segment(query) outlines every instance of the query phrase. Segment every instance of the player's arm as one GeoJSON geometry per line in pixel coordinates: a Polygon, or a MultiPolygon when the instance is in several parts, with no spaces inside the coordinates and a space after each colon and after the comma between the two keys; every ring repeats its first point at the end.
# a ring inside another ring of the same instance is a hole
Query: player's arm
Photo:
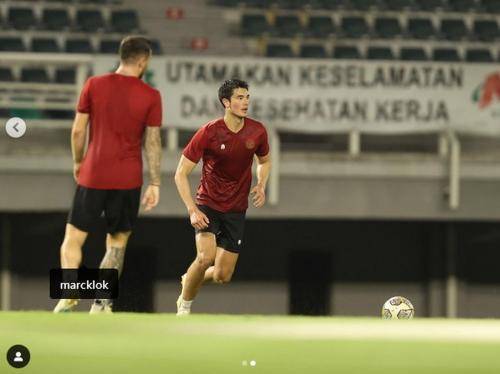
{"type": "Polygon", "coordinates": [[[202,229],[207,227],[209,222],[208,217],[198,209],[192,197],[191,190],[188,177],[196,166],[197,165],[182,154],[175,175],[175,181],[179,194],[187,209],[192,226],[198,229],[202,229]]]}
{"type": "Polygon", "coordinates": [[[72,128],[71,135],[71,144],[73,163],[73,174],[76,182],[77,181],[80,168],[85,152],[85,146],[87,134],[88,125],[89,121],[89,114],[77,112],[74,121],[72,128]]]}
{"type": "Polygon", "coordinates": [[[149,172],[149,184],[144,195],[142,202],[146,211],[151,210],[159,204],[161,177],[161,162],[162,152],[160,131],[160,127],[154,126],[147,126],[145,132],[145,149],[149,172]]]}
{"type": "Polygon", "coordinates": [[[257,169],[256,167],[257,182],[256,186],[254,186],[251,192],[253,196],[253,205],[257,208],[261,208],[264,204],[266,199],[265,190],[266,186],[269,176],[271,168],[271,160],[269,152],[266,156],[256,156],[257,160],[257,169]]]}

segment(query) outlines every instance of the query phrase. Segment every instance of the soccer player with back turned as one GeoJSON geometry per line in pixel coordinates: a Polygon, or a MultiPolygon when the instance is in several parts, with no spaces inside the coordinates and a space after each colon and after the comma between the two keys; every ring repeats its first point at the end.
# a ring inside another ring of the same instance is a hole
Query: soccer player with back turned
{"type": "Polygon", "coordinates": [[[202,283],[206,281],[212,281],[220,284],[229,282],[234,271],[239,253],[243,246],[243,233],[249,193],[253,194],[253,205],[259,209],[265,202],[265,188],[271,166],[267,133],[265,127],[259,122],[247,117],[249,102],[248,84],[242,80],[232,79],[224,82],[219,89],[219,99],[225,110],[224,117],[211,121],[200,128],[183,151],[175,176],[176,185],[189,214],[191,224],[195,229],[197,256],[182,278],[182,291],[177,301],[177,315],[186,315],[190,313],[192,303],[202,283]],[[200,159],[203,159],[202,177],[196,196],[196,203],[192,197],[188,177],[200,159]],[[258,162],[257,171],[257,183],[251,190],[252,174],[251,168],[255,155],[258,162]]]}
{"type": "MultiPolygon", "coordinates": [[[[142,143],[144,138],[146,157],[149,167],[149,184],[146,189],[142,201],[147,211],[153,208],[159,203],[161,149],[160,128],[162,121],[162,107],[160,93],[141,80],[152,54],[150,43],[146,38],[130,36],[122,40],[120,47],[120,65],[116,72],[89,78],[82,89],[71,134],[71,144],[74,166],[74,177],[77,182],[77,187],[71,211],[68,217],[64,240],[61,247],[61,267],[67,269],[78,269],[82,260],[82,247],[89,233],[103,212],[107,227],[106,252],[100,265],[101,269],[117,269],[120,275],[123,265],[126,245],[137,218],[139,208],[142,183],[142,143]],[[88,128],[89,132],[88,150],[84,151],[88,128]]],[[[112,312],[112,301],[107,299],[98,300],[92,304],[91,313],[112,312]]],[[[53,312],[63,312],[71,310],[79,300],[61,299],[53,312]]]]}

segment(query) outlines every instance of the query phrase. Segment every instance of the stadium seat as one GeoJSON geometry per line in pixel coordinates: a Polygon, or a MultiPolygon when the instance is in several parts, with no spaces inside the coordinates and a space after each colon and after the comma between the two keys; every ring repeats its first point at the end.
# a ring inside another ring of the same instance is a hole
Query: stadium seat
{"type": "Polygon", "coordinates": [[[358,48],[354,46],[336,46],[333,51],[333,58],[338,59],[360,59],[361,57],[360,53],[358,48]]]}
{"type": "Polygon", "coordinates": [[[138,15],[135,10],[120,10],[118,11],[113,11],[111,15],[111,26],[113,31],[123,33],[138,31],[139,29],[139,24],[138,15]]]}
{"type": "Polygon", "coordinates": [[[500,1],[496,0],[481,0],[480,3],[480,7],[484,12],[489,13],[499,14],[500,12],[500,1]]]}
{"type": "Polygon", "coordinates": [[[61,68],[56,70],[55,75],[55,82],[61,84],[74,84],[76,81],[76,70],[73,68],[61,68]]]}
{"type": "Polygon", "coordinates": [[[152,41],[151,39],[151,44],[153,55],[162,55],[163,53],[160,42],[158,40],[154,39],[152,41]]]}
{"type": "Polygon", "coordinates": [[[415,0],[415,4],[417,9],[428,12],[433,12],[438,9],[446,7],[443,1],[443,0],[415,0]]]}
{"type": "Polygon", "coordinates": [[[32,41],[31,47],[31,51],[35,52],[46,53],[57,53],[61,52],[61,50],[56,40],[52,38],[33,38],[32,41]]]}
{"type": "Polygon", "coordinates": [[[241,0],[213,0],[212,4],[214,5],[226,7],[236,7],[239,5],[240,1],[241,0]]]}
{"type": "Polygon", "coordinates": [[[294,57],[294,54],[289,44],[269,44],[268,46],[267,44],[266,55],[268,57],[278,57],[285,58],[294,57]]]}
{"type": "Polygon", "coordinates": [[[394,55],[390,47],[369,47],[367,51],[367,59],[372,60],[394,60],[394,55]]]}
{"type": "Polygon", "coordinates": [[[102,13],[98,10],[93,10],[81,9],[77,11],[76,18],[76,25],[78,29],[87,32],[95,32],[105,27],[104,19],[102,13]]]}
{"type": "Polygon", "coordinates": [[[71,23],[69,15],[67,9],[44,9],[42,16],[42,27],[47,30],[52,30],[57,31],[71,28],[71,23]]]}
{"type": "Polygon", "coordinates": [[[106,54],[118,54],[119,49],[120,45],[120,41],[118,40],[101,40],[99,48],[99,53],[106,54]]]}
{"type": "Polygon", "coordinates": [[[243,14],[241,22],[241,34],[245,36],[259,36],[264,33],[269,32],[270,27],[265,16],[261,14],[243,14]]]}
{"type": "Polygon", "coordinates": [[[280,37],[293,37],[297,34],[302,32],[303,29],[297,16],[277,16],[274,28],[272,30],[272,35],[280,37]]]}
{"type": "Polygon", "coordinates": [[[23,68],[21,71],[21,82],[43,83],[49,83],[49,78],[47,72],[44,68],[23,68]]]}
{"type": "Polygon", "coordinates": [[[473,25],[473,32],[476,39],[483,41],[492,41],[496,40],[500,37],[500,33],[497,21],[493,20],[476,20],[473,25]]]}
{"type": "Polygon", "coordinates": [[[27,51],[26,50],[26,48],[24,44],[22,39],[19,37],[0,37],[0,51],[21,52],[27,51]]]}
{"type": "Polygon", "coordinates": [[[326,58],[327,54],[324,46],[320,44],[315,44],[317,45],[302,45],[301,48],[300,53],[300,57],[305,58],[326,58]]]}
{"type": "Polygon", "coordinates": [[[466,52],[466,56],[465,60],[468,62],[484,62],[488,63],[490,62],[494,62],[494,59],[489,49],[484,49],[478,48],[476,49],[468,49],[466,52]]]}
{"type": "Polygon", "coordinates": [[[467,37],[469,33],[467,27],[462,19],[442,19],[441,22],[440,32],[442,37],[447,40],[459,40],[463,39],[467,37]]]}
{"type": "Polygon", "coordinates": [[[458,49],[452,48],[435,48],[433,51],[433,58],[431,58],[435,61],[446,62],[457,62],[461,61],[461,59],[457,50],[458,49]]]}
{"type": "Polygon", "coordinates": [[[309,22],[307,27],[306,34],[311,37],[324,38],[334,33],[335,31],[335,27],[332,18],[328,16],[314,16],[309,19],[309,22]]]}
{"type": "Polygon", "coordinates": [[[401,35],[402,29],[398,19],[396,18],[387,18],[376,18],[375,23],[374,29],[376,36],[382,38],[394,38],[401,35]]]}
{"type": "Polygon", "coordinates": [[[477,9],[478,8],[477,4],[475,0],[448,0],[448,6],[452,11],[466,13],[464,12],[469,12],[477,9]]]}
{"type": "Polygon", "coordinates": [[[350,7],[351,7],[356,10],[360,11],[364,11],[369,10],[372,8],[376,8],[380,6],[380,1],[378,0],[350,0],[350,7]]]}
{"type": "Polygon", "coordinates": [[[304,6],[308,4],[302,0],[279,0],[274,3],[276,4],[278,8],[283,9],[300,9],[304,7],[304,6]]]}
{"type": "Polygon", "coordinates": [[[400,49],[400,60],[407,61],[427,61],[429,60],[428,56],[426,52],[423,48],[413,47],[405,47],[400,49]]]}
{"type": "Polygon", "coordinates": [[[369,29],[365,19],[366,18],[354,16],[350,16],[348,17],[343,17],[341,21],[341,27],[342,33],[345,37],[350,38],[359,38],[364,36],[369,33],[369,29]]]}
{"type": "Polygon", "coordinates": [[[333,10],[337,9],[341,7],[345,7],[347,1],[345,0],[313,0],[308,3],[314,8],[317,9],[333,10]]]}
{"type": "Polygon", "coordinates": [[[32,8],[23,8],[11,7],[8,11],[8,26],[18,30],[26,30],[32,28],[36,26],[36,20],[32,8]]]}
{"type": "Polygon", "coordinates": [[[431,19],[427,18],[411,18],[408,22],[408,31],[407,29],[408,34],[411,38],[420,39],[429,39],[436,35],[436,31],[432,23],[431,19]]]}
{"type": "Polygon", "coordinates": [[[261,9],[269,7],[270,3],[266,0],[242,0],[242,1],[246,6],[250,8],[254,8],[261,9]]]}
{"type": "Polygon", "coordinates": [[[94,52],[91,44],[89,40],[87,39],[66,39],[65,51],[69,53],[81,53],[85,54],[94,52]]]}
{"type": "Polygon", "coordinates": [[[413,0],[384,0],[385,7],[389,10],[395,11],[399,11],[408,8],[412,8],[414,4],[413,5],[413,0]]]}
{"type": "Polygon", "coordinates": [[[0,81],[3,82],[10,82],[14,81],[14,78],[11,69],[6,67],[0,67],[0,81]]]}

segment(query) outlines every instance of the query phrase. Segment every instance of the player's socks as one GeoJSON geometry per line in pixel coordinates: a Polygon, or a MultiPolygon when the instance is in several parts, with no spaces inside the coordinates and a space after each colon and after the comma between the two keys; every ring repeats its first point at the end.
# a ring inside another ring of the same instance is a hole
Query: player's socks
{"type": "Polygon", "coordinates": [[[185,284],[186,278],[186,274],[185,274],[181,276],[181,284],[182,288],[181,293],[176,303],[177,307],[177,316],[180,316],[189,315],[191,311],[190,309],[193,301],[187,301],[182,298],[183,290],[185,284]]]}
{"type": "Polygon", "coordinates": [[[79,301],[78,299],[60,299],[53,311],[54,313],[58,313],[69,312],[77,305],[78,305],[79,301]]]}
{"type": "Polygon", "coordinates": [[[94,303],[92,305],[89,313],[92,314],[108,314],[112,313],[112,303],[110,300],[106,299],[95,299],[94,303]]]}

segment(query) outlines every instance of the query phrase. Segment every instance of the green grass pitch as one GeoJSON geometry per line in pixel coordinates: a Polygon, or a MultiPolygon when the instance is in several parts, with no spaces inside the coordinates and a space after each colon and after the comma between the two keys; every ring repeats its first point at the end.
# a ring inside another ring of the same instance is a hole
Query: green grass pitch
{"type": "Polygon", "coordinates": [[[92,316],[83,313],[53,314],[45,312],[0,312],[0,347],[2,351],[0,373],[66,374],[101,373],[221,374],[250,373],[362,374],[375,373],[421,374],[500,373],[500,321],[488,320],[458,320],[454,321],[418,319],[410,321],[388,321],[366,318],[335,318],[238,316],[216,315],[196,315],[180,318],[167,314],[135,314],[121,313],[92,316]],[[20,369],[10,368],[5,359],[8,348],[16,343],[27,346],[31,353],[31,361],[27,367],[20,369]]]}

